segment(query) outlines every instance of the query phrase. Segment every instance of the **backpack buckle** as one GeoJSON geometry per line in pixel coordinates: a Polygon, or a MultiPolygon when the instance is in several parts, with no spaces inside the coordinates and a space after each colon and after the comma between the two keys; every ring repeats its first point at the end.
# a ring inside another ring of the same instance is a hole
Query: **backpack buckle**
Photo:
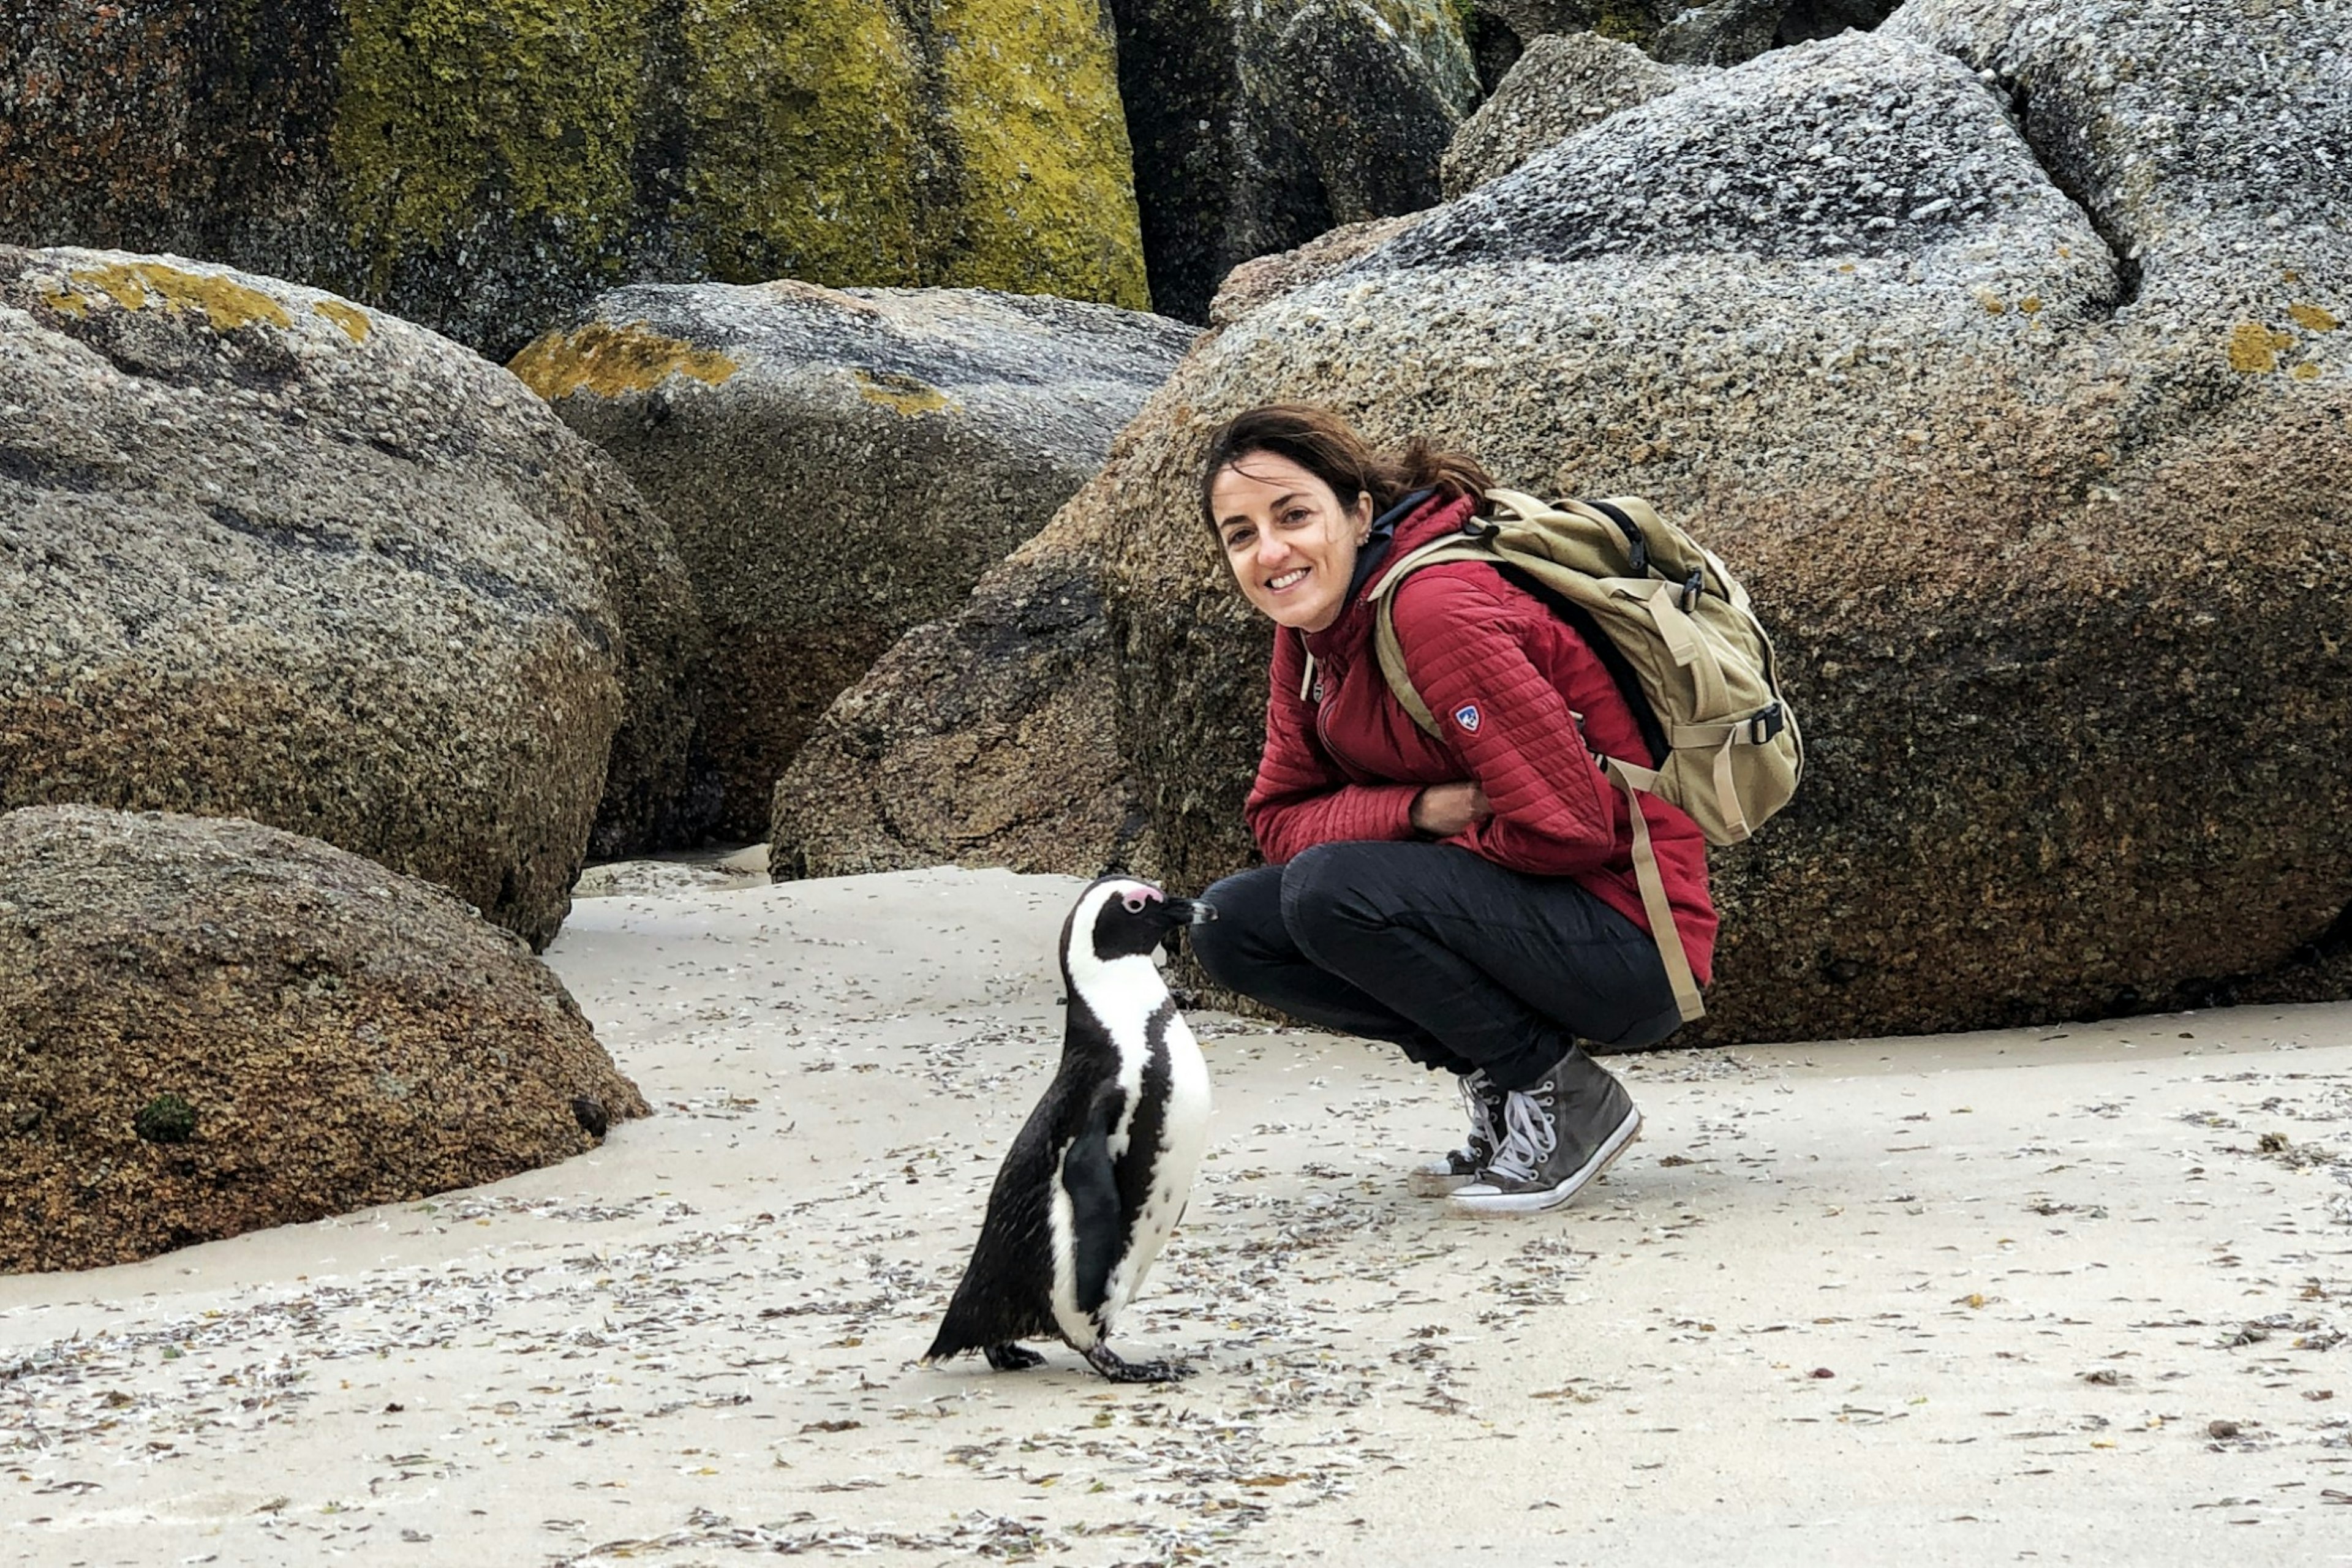
{"type": "Polygon", "coordinates": [[[1685,615],[1694,614],[1704,591],[1704,568],[1695,568],[1681,587],[1680,607],[1685,615]]]}
{"type": "Polygon", "coordinates": [[[1651,556],[1645,538],[1639,525],[1623,510],[1604,501],[1593,500],[1584,503],[1613,522],[1625,537],[1631,575],[1646,576],[1651,567],[1651,556]]]}
{"type": "Polygon", "coordinates": [[[1787,727],[1787,717],[1781,703],[1776,702],[1752,715],[1746,722],[1748,732],[1747,739],[1750,744],[1761,745],[1769,743],[1787,727]]]}

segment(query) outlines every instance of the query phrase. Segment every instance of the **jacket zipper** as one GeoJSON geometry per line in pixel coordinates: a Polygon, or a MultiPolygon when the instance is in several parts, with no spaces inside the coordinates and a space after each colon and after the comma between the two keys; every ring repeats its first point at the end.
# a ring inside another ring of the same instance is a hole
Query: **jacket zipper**
{"type": "Polygon", "coordinates": [[[1327,754],[1345,764],[1329,737],[1327,721],[1328,701],[1335,684],[1335,674],[1328,660],[1318,660],[1313,694],[1317,736],[1327,754]]]}

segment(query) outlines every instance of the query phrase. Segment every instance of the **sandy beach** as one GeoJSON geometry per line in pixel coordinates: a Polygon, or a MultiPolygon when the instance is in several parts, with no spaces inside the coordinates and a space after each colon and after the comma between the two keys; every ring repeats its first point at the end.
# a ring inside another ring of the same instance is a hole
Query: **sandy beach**
{"type": "Polygon", "coordinates": [[[106,1271],[0,1279],[0,1562],[45,1564],[723,1563],[770,1554],[929,1564],[1029,1556],[1062,1563],[2352,1563],[2352,1005],[2213,1011],[1981,1035],[1659,1054],[1616,1061],[1647,1114],[1644,1140],[1576,1205],[1545,1216],[1478,1222],[1408,1191],[1406,1166],[1461,1131],[1451,1088],[1362,1043],[1195,1013],[1217,1094],[1212,1147],[1186,1220],[1116,1342],[1129,1356],[1180,1354],[1198,1370],[1180,1386],[1112,1387],[1056,1344],[1031,1373],[916,1363],[963,1263],[998,1157],[1048,1076],[1061,1039],[1054,939],[1076,881],[950,869],[775,886],[716,868],[651,865],[604,871],[547,955],[658,1114],[617,1129],[597,1153],[492,1186],[233,1239],[106,1271]]]}

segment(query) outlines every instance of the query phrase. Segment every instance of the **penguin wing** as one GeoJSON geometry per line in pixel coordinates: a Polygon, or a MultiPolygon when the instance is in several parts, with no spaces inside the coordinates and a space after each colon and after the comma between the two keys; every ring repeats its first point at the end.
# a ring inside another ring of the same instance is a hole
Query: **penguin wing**
{"type": "Polygon", "coordinates": [[[1049,1292],[1054,1272],[1051,1210],[1056,1151],[1071,1133],[1073,1095],[1064,1096],[1058,1080],[1026,1120],[1003,1161],[989,1196],[981,1234],[927,1359],[936,1359],[1026,1337],[1058,1333],[1049,1292]]]}
{"type": "Polygon", "coordinates": [[[1062,1184],[1070,1203],[1074,1250],[1076,1301],[1080,1310],[1091,1313],[1099,1309],[1107,1296],[1110,1276],[1124,1247],[1128,1225],[1108,1140],[1124,1108],[1126,1096],[1116,1082],[1107,1082],[1097,1090],[1088,1106],[1086,1119],[1062,1161],[1062,1184]]]}

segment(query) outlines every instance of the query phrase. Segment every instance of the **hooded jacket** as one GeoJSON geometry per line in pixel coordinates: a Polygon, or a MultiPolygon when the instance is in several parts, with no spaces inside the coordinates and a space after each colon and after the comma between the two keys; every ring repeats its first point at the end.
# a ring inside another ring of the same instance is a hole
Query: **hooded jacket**
{"type": "MultiPolygon", "coordinates": [[[[1409,813],[1422,788],[1467,779],[1481,785],[1494,814],[1444,841],[1527,874],[1570,877],[1645,931],[1650,930],[1634,872],[1627,801],[1592,760],[1595,752],[1642,763],[1649,756],[1633,714],[1607,668],[1578,632],[1538,597],[1482,562],[1422,567],[1403,581],[1392,595],[1394,626],[1413,686],[1438,721],[1441,736],[1423,733],[1388,689],[1372,646],[1376,610],[1364,597],[1370,574],[1360,569],[1339,619],[1318,633],[1276,627],[1264,752],[1244,815],[1266,860],[1285,863],[1313,846],[1337,840],[1416,840],[1409,813]],[[1314,689],[1301,693],[1307,654],[1315,658],[1314,689]]],[[[1678,931],[1696,977],[1708,981],[1717,921],[1707,889],[1704,834],[1685,813],[1648,797],[1642,805],[1678,931]]],[[[1393,526],[1398,555],[1458,530],[1475,509],[1473,498],[1423,500],[1393,526]]]]}

